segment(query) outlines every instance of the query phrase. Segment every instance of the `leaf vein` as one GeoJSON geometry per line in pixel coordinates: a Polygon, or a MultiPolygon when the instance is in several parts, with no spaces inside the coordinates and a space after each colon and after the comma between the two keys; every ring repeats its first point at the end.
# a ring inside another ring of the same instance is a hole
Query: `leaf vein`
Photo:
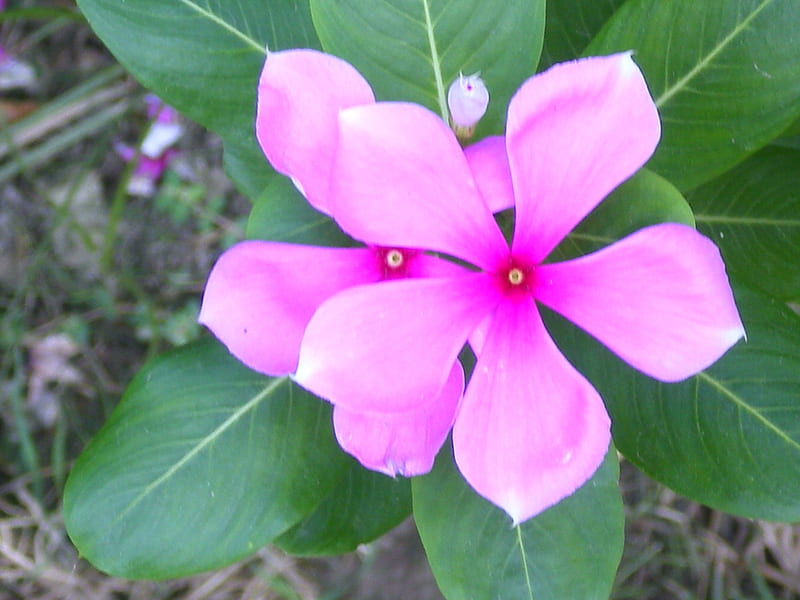
{"type": "Polygon", "coordinates": [[[692,69],[681,78],[671,87],[666,88],[655,102],[656,106],[660,108],[675,95],[683,90],[694,77],[710,64],[713,59],[719,54],[743,31],[747,28],[750,24],[772,0],[765,0],[748,15],[723,39],[702,58],[698,62],[692,69]]]}

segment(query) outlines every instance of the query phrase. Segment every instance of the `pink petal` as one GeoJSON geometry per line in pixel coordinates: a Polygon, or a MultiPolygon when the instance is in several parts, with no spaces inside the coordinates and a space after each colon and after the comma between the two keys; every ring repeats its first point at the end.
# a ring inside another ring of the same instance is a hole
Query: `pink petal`
{"type": "Polygon", "coordinates": [[[690,227],[677,224],[662,224],[643,229],[600,251],[568,262],[540,266],[537,271],[536,298],[590,333],[632,366],[661,381],[678,381],[703,370],[714,362],[744,334],[719,251],[713,243],[690,227]]]}
{"type": "Polygon", "coordinates": [[[476,184],[487,205],[493,213],[499,212],[514,206],[514,195],[508,158],[506,151],[506,144],[504,136],[491,136],[469,146],[463,150],[476,184]]]}
{"type": "Polygon", "coordinates": [[[657,111],[641,73],[628,52],[606,57],[594,57],[556,65],[527,81],[512,98],[509,108],[507,131],[507,146],[516,199],[516,228],[513,246],[516,254],[536,263],[544,259],[563,237],[611,191],[644,164],[654,151],[660,136],[660,125],[657,111]]]}
{"type": "Polygon", "coordinates": [[[312,205],[320,211],[330,215],[328,183],[337,137],[337,115],[341,108],[374,103],[374,96],[368,83],[350,64],[336,57],[312,50],[289,50],[268,53],[259,81],[256,126],[257,138],[268,160],[278,172],[290,176],[312,205]]]}
{"type": "Polygon", "coordinates": [[[334,426],[337,438],[343,449],[357,458],[363,466],[386,474],[393,477],[397,474],[409,477],[426,473],[431,469],[436,455],[451,429],[464,387],[464,375],[460,363],[456,362],[444,387],[439,395],[417,410],[406,413],[358,413],[345,409],[342,405],[334,407],[333,416],[334,426]]]}
{"type": "Polygon", "coordinates": [[[507,246],[499,229],[477,190],[463,153],[451,130],[435,115],[421,106],[401,103],[379,103],[344,110],[340,114],[340,145],[332,180],[334,216],[343,229],[356,238],[372,244],[423,248],[447,253],[490,269],[507,253],[507,246]]]}
{"type": "Polygon", "coordinates": [[[498,307],[493,324],[466,391],[453,431],[455,459],[464,477],[478,493],[505,510],[516,524],[526,520],[571,494],[590,478],[605,457],[610,441],[610,422],[601,399],[595,390],[566,360],[552,341],[531,298],[526,296],[507,300],[498,307]]]}
{"type": "Polygon", "coordinates": [[[406,276],[415,278],[430,277],[448,278],[457,277],[471,273],[471,271],[453,262],[434,256],[427,255],[420,252],[410,258],[406,276]]]}
{"type": "Polygon", "coordinates": [[[311,247],[260,241],[246,241],[233,246],[220,257],[211,272],[205,288],[199,321],[210,329],[228,348],[232,354],[252,369],[271,375],[284,375],[295,371],[303,332],[314,311],[323,301],[341,290],[354,285],[377,281],[382,277],[371,249],[340,249],[311,247]]]}
{"type": "Polygon", "coordinates": [[[320,306],[307,327],[301,348],[296,381],[321,397],[354,412],[404,412],[416,410],[438,396],[467,337],[477,324],[500,300],[501,296],[491,276],[483,273],[471,273],[455,278],[402,279],[348,289],[334,296],[320,306]]]}

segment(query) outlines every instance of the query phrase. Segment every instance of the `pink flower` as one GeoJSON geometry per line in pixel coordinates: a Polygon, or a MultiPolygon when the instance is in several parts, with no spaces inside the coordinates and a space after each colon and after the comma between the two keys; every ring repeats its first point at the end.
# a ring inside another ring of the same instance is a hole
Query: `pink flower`
{"type": "MultiPolygon", "coordinates": [[[[544,262],[551,251],[606,195],[648,161],[660,137],[659,117],[644,80],[628,53],[560,64],[526,81],[510,102],[505,142],[490,139],[468,161],[447,125],[421,106],[401,103],[361,103],[338,113],[339,129],[325,135],[336,163],[322,169],[328,209],[348,234],[377,246],[425,248],[461,259],[476,268],[439,277],[407,278],[345,288],[317,304],[303,335],[295,381],[354,415],[418,412],[442,392],[465,340],[475,335],[477,364],[455,418],[453,440],[456,463],[475,491],[504,509],[515,522],[525,521],[573,492],[592,475],[609,449],[609,419],[597,391],[563,357],[543,325],[537,302],[552,308],[591,334],[635,368],[661,381],[679,381],[711,365],[744,334],[719,252],[712,242],[689,227],[672,223],[648,227],[590,255],[560,263],[544,262]],[[480,192],[515,199],[516,221],[512,244],[506,242],[480,192]]],[[[315,261],[294,265],[286,275],[290,288],[333,270],[315,261]]],[[[268,291],[250,299],[253,315],[261,315],[268,291]]],[[[311,180],[299,182],[308,192],[311,180]]]]}
{"type": "MultiPolygon", "coordinates": [[[[405,247],[374,245],[366,238],[367,248],[325,248],[252,240],[235,245],[221,256],[208,278],[199,319],[228,347],[232,354],[253,369],[276,377],[295,372],[303,333],[314,312],[327,299],[345,289],[398,279],[454,276],[464,270],[450,262],[405,247]]],[[[328,181],[336,147],[339,110],[344,108],[374,104],[371,87],[351,65],[337,58],[307,49],[269,53],[259,83],[256,131],[261,147],[275,169],[291,178],[317,210],[330,214],[328,181]]],[[[454,356],[448,373],[436,394],[419,403],[415,397],[413,410],[399,414],[381,411],[355,412],[339,406],[334,407],[334,426],[340,445],[368,467],[393,476],[398,473],[408,476],[427,472],[451,428],[464,385],[463,369],[454,356]]]]}

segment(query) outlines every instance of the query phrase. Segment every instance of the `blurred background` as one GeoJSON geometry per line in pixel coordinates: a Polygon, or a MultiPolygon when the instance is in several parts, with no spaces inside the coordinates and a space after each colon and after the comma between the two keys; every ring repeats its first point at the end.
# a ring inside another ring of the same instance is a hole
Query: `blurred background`
{"type": "MultiPolygon", "coordinates": [[[[411,521],[352,555],[327,559],[302,559],[266,547],[250,559],[217,572],[166,582],[136,582],[107,577],[79,558],[63,529],[59,498],[73,459],[111,412],[133,374],[149,357],[201,335],[196,319],[204,278],[220,251],[243,238],[249,204],[228,181],[221,167],[222,146],[218,138],[183,118],[139,86],[98,42],[72,0],[0,0],[0,600],[68,599],[75,600],[257,599],[316,600],[440,599],[411,521]]],[[[623,462],[622,481],[628,519],[626,549],[615,587],[614,599],[800,599],[800,527],[749,521],[725,515],[680,498],[623,462]]]]}

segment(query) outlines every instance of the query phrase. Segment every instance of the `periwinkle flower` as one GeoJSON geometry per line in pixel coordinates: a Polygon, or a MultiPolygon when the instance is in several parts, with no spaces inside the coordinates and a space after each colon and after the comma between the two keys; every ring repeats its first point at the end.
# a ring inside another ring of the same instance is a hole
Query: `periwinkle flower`
{"type": "Polygon", "coordinates": [[[437,394],[465,341],[480,330],[476,366],[454,420],[453,439],[455,458],[461,473],[477,492],[505,510],[518,524],[573,493],[594,473],[610,446],[609,419],[596,389],[563,357],[546,330],[536,303],[544,304],[580,326],[635,368],[661,381],[679,381],[711,365],[744,334],[720,255],[714,244],[691,227],[672,223],[650,226],[590,255],[559,263],[544,262],[550,252],[606,195],[648,161],[661,135],[658,114],[641,73],[628,53],[562,63],[526,81],[511,100],[504,145],[493,143],[504,154],[483,156],[497,180],[489,187],[514,193],[516,220],[512,243],[508,245],[479,191],[484,189],[449,128],[429,110],[412,104],[380,103],[342,110],[330,198],[339,225],[353,237],[382,245],[424,248],[462,259],[476,270],[449,277],[399,280],[346,289],[321,304],[305,329],[295,380],[334,404],[356,413],[409,411],[437,394]]]}
{"type": "Polygon", "coordinates": [[[458,78],[452,82],[448,90],[448,105],[452,125],[457,136],[462,140],[471,138],[476,125],[486,112],[489,101],[489,92],[483,80],[476,73],[466,76],[460,73],[458,78]]]}
{"type": "MultiPolygon", "coordinates": [[[[401,279],[450,276],[463,270],[452,263],[409,248],[371,244],[368,240],[365,248],[328,248],[252,240],[236,244],[221,256],[208,277],[199,319],[245,364],[258,371],[275,377],[295,372],[303,333],[310,318],[325,300],[350,287],[401,279]]],[[[374,104],[374,95],[369,85],[352,66],[338,58],[310,50],[269,52],[259,81],[256,127],[257,137],[264,153],[276,170],[290,177],[312,206],[327,214],[333,213],[328,185],[336,147],[339,111],[346,107],[374,104]]],[[[334,431],[341,446],[369,468],[391,475],[414,475],[430,471],[436,453],[448,435],[464,385],[463,369],[454,357],[445,385],[433,396],[402,414],[373,411],[368,414],[334,406],[334,431]]]]}
{"type": "Polygon", "coordinates": [[[369,86],[348,63],[313,51],[287,51],[268,55],[259,88],[257,135],[266,156],[278,171],[291,177],[312,205],[333,217],[343,230],[367,248],[333,249],[254,241],[236,245],[222,256],[209,277],[200,318],[246,365],[271,375],[294,373],[295,381],[334,404],[334,423],[340,443],[366,466],[389,473],[417,474],[428,470],[451,424],[456,463],[470,485],[520,523],[574,492],[594,473],[610,446],[609,419],[598,393],[563,357],[544,327],[537,303],[547,305],[590,333],[634,367],[662,381],[678,381],[709,366],[744,334],[717,248],[692,228],[671,223],[648,227],[592,254],[562,263],[545,263],[548,253],[612,190],[646,162],[661,136],[658,115],[642,76],[628,53],[560,64],[526,81],[510,102],[506,136],[489,138],[463,150],[447,124],[425,108],[407,103],[375,103],[369,86]],[[457,356],[468,339],[479,358],[465,393],[457,356]],[[512,243],[508,245],[491,212],[515,204],[516,222],[512,243]],[[459,258],[468,268],[426,254],[421,249],[459,258]]]}

